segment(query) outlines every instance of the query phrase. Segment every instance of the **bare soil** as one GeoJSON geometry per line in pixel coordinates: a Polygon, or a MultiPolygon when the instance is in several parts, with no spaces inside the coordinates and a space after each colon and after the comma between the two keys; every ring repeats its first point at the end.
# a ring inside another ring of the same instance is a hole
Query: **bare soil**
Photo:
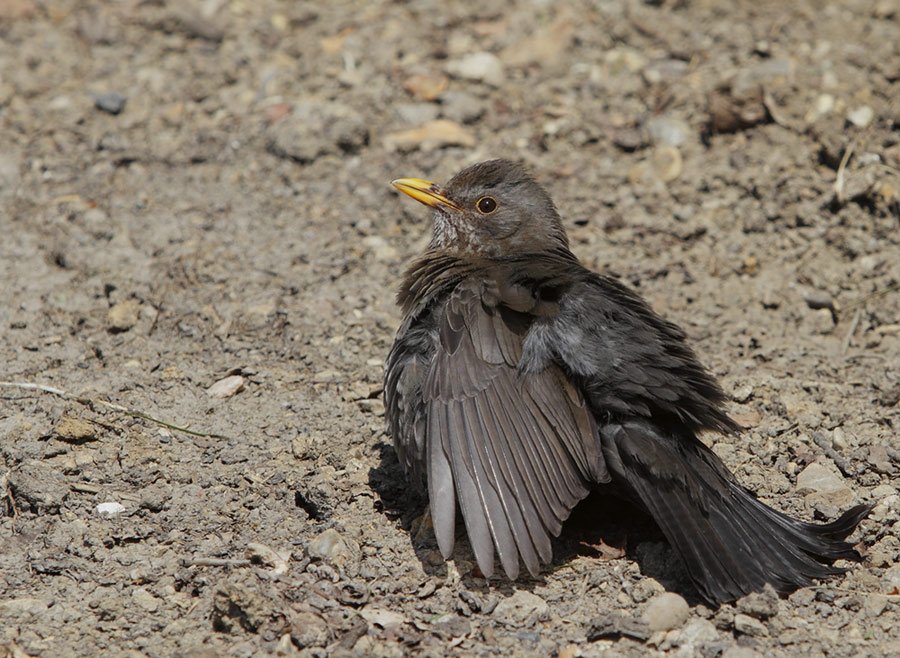
{"type": "Polygon", "coordinates": [[[371,2],[0,0],[0,460],[0,655],[17,656],[644,656],[900,656],[900,498],[897,491],[900,382],[900,13],[890,0],[513,2],[371,2]],[[383,426],[382,363],[399,319],[392,297],[406,262],[423,247],[429,230],[426,210],[391,191],[388,181],[403,175],[445,180],[467,163],[498,156],[522,159],[554,194],[578,255],[591,267],[621,277],[685,330],[732,397],[731,412],[749,429],[740,437],[708,437],[728,465],[767,503],[805,519],[825,520],[861,500],[877,506],[854,536],[866,558],[842,577],[779,599],[764,594],[714,611],[697,604],[670,549],[640,516],[605,498],[582,505],[556,545],[556,562],[537,579],[509,582],[479,578],[464,541],[450,565],[439,559],[417,498],[408,491],[383,426]],[[642,615],[663,587],[684,596],[692,607],[667,630],[648,632],[642,615]]]}

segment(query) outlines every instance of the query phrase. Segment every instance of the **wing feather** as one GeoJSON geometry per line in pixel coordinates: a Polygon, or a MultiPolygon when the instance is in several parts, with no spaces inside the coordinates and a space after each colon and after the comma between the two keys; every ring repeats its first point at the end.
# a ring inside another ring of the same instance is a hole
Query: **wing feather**
{"type": "MultiPolygon", "coordinates": [[[[521,560],[532,574],[552,557],[551,536],[557,535],[573,507],[586,495],[598,472],[605,473],[595,424],[583,400],[555,365],[538,372],[520,373],[517,367],[522,354],[523,328],[522,314],[516,311],[512,326],[492,303],[504,303],[495,288],[486,292],[484,284],[464,282],[449,296],[439,328],[439,340],[422,389],[428,415],[429,477],[440,480],[428,489],[438,542],[445,557],[452,549],[452,524],[448,517],[456,507],[438,496],[456,497],[479,568],[489,577],[493,573],[495,549],[505,573],[515,579],[521,560]]],[[[516,298],[517,306],[524,307],[524,300],[516,298]]]]}

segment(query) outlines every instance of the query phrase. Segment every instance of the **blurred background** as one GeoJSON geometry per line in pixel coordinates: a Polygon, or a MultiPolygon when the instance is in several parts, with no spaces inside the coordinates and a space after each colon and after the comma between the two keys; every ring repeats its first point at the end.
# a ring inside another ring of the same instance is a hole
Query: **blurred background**
{"type": "Polygon", "coordinates": [[[444,655],[644,655],[650,647],[680,655],[896,655],[900,548],[896,483],[900,348],[900,15],[895,1],[584,1],[372,2],[0,0],[0,381],[0,640],[9,655],[340,655],[444,655]],[[611,552],[580,535],[561,539],[556,568],[514,594],[506,583],[486,588],[462,546],[449,576],[411,502],[383,428],[380,368],[399,319],[392,299],[406,263],[428,242],[428,211],[393,192],[388,181],[405,175],[445,181],[466,164],[496,156],[524,160],[556,199],[576,252],[589,267],[623,279],[687,332],[703,359],[721,377],[746,436],[709,439],[742,481],[776,506],[805,518],[829,518],[855,501],[881,501],[862,531],[869,563],[849,576],[844,586],[718,613],[696,607],[664,636],[595,639],[604,619],[633,617],[663,587],[645,571],[678,571],[672,554],[660,541],[627,542],[611,552]]]}

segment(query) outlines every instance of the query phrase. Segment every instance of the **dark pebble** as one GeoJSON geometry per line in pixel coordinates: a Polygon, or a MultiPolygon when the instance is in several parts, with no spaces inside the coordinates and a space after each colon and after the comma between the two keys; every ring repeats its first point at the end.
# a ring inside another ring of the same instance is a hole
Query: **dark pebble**
{"type": "Polygon", "coordinates": [[[95,97],[95,107],[104,112],[114,115],[118,115],[123,111],[127,101],[126,97],[116,92],[109,92],[95,97]]]}

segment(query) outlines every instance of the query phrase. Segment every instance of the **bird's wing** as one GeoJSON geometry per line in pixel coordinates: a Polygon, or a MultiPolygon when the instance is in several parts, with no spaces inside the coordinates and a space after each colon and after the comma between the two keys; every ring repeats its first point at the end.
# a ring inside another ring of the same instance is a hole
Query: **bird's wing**
{"type": "Polygon", "coordinates": [[[593,418],[577,388],[570,383],[559,368],[551,365],[537,372],[523,373],[517,368],[522,352],[522,336],[528,324],[522,290],[486,288],[484,283],[469,280],[456,287],[438,321],[439,340],[421,391],[428,412],[425,433],[427,481],[434,529],[442,553],[448,558],[453,549],[457,500],[481,571],[488,576],[492,575],[495,546],[505,573],[511,578],[518,576],[519,556],[533,575],[551,557],[551,536],[556,536],[572,508],[587,495],[591,483],[608,480],[593,418]]]}
{"type": "Polygon", "coordinates": [[[434,324],[432,317],[409,316],[399,330],[386,363],[384,387],[385,413],[389,432],[393,438],[395,449],[401,464],[413,483],[423,489],[426,475],[423,469],[426,455],[425,441],[426,423],[426,408],[422,393],[422,386],[435,350],[434,324]]]}
{"type": "Polygon", "coordinates": [[[665,428],[679,428],[691,434],[699,430],[734,431],[740,428],[723,410],[724,393],[710,373],[702,366],[689,346],[681,329],[657,315],[639,296],[613,279],[590,274],[571,287],[561,299],[559,314],[535,324],[526,341],[524,362],[530,367],[541,367],[548,362],[560,363],[573,376],[595,413],[603,416],[651,418],[665,428]]]}

